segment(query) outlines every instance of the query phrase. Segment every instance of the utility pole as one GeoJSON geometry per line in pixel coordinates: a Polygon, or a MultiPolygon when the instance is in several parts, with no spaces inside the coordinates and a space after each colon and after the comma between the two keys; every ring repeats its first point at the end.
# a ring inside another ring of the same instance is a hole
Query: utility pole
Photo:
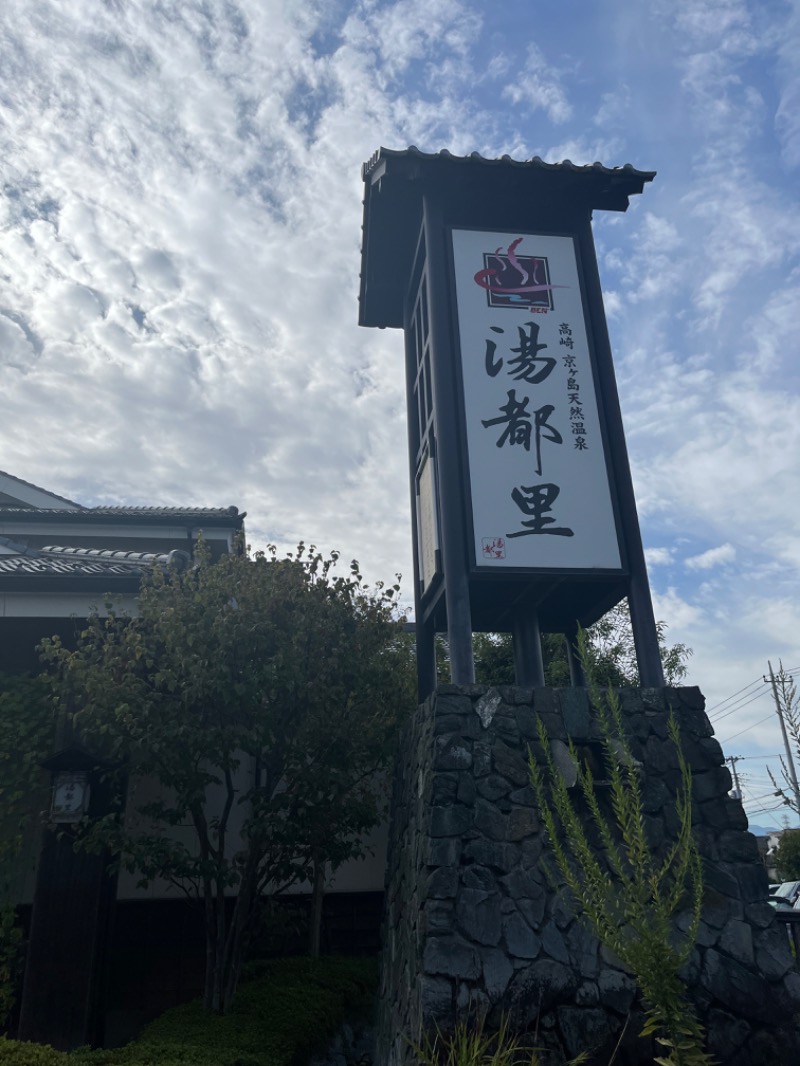
{"type": "Polygon", "coordinates": [[[734,783],[734,789],[730,795],[734,798],[741,800],[742,798],[742,793],[735,764],[743,757],[731,756],[726,758],[726,762],[730,764],[732,774],[734,783]]]}
{"type": "MultiPolygon", "coordinates": [[[[784,712],[771,662],[768,661],[769,675],[781,729],[786,755],[786,767],[789,779],[794,793],[795,803],[794,811],[800,815],[800,790],[797,777],[784,718],[784,712]]],[[[782,663],[779,662],[781,676],[783,676],[782,663]]]]}

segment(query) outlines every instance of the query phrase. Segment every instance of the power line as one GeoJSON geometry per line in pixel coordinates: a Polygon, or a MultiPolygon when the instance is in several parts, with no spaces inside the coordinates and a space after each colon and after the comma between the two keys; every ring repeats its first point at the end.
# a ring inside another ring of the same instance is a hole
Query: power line
{"type": "MultiPolygon", "coordinates": [[[[705,711],[710,716],[712,712],[721,708],[736,697],[750,689],[763,683],[765,676],[761,675],[753,681],[735,692],[730,696],[720,701],[705,711]]],[[[800,666],[786,670],[787,675],[791,676],[795,673],[800,672],[800,666]]]]}
{"type": "Polygon", "coordinates": [[[748,781],[740,776],[743,784],[743,788],[748,788],[751,792],[756,790],[762,795],[762,799],[771,796],[775,796],[776,792],[776,787],[770,781],[762,781],[754,782],[748,781]]]}
{"type": "Polygon", "coordinates": [[[748,807],[754,807],[757,812],[768,816],[778,812],[778,811],[786,811],[786,805],[781,803],[768,808],[761,805],[762,796],[755,798],[751,797],[746,801],[748,807]]]}
{"type": "Polygon", "coordinates": [[[766,808],[755,803],[755,801],[749,800],[743,801],[743,805],[745,805],[758,815],[762,815],[771,816],[784,808],[779,807],[766,808]]]}
{"type": "Polygon", "coordinates": [[[753,797],[753,801],[763,801],[775,797],[775,791],[774,789],[770,791],[759,796],[753,797]]]}
{"type": "Polygon", "coordinates": [[[762,678],[760,677],[755,681],[750,683],[728,697],[719,702],[712,707],[707,709],[708,714],[722,706],[746,690],[751,688],[755,685],[762,682],[762,678]]]}
{"type": "MultiPolygon", "coordinates": [[[[762,687],[760,689],[742,696],[736,702],[736,703],[722,712],[714,715],[714,720],[718,721],[760,698],[761,696],[769,694],[762,687]]],[[[764,679],[759,677],[759,683],[763,686],[764,679]]]]}
{"type": "Polygon", "coordinates": [[[760,690],[722,713],[715,715],[712,721],[717,722],[742,709],[746,706],[755,701],[768,694],[765,690],[760,690]]]}
{"type": "Polygon", "coordinates": [[[737,758],[740,760],[757,760],[775,758],[781,758],[783,757],[781,753],[776,753],[774,754],[762,754],[747,756],[738,756],[737,758]]]}
{"type": "MultiPolygon", "coordinates": [[[[790,670],[780,667],[779,673],[781,669],[784,675],[787,680],[794,680],[794,673],[800,672],[800,667],[791,668],[790,670]]],[[[762,675],[761,681],[768,683],[770,679],[766,675],[762,675]]]]}
{"type": "Polygon", "coordinates": [[[742,730],[738,733],[719,741],[720,744],[724,744],[735,738],[744,734],[759,725],[762,724],[773,717],[773,712],[770,712],[767,716],[742,730]]]}

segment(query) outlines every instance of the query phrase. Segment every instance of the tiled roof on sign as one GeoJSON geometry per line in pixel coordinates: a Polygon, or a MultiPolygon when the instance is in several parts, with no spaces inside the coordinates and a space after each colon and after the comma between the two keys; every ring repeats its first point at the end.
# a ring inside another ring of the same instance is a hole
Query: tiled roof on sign
{"type": "Polygon", "coordinates": [[[458,157],[445,150],[429,154],[412,147],[402,150],[380,149],[361,167],[364,182],[362,260],[359,295],[359,323],[366,327],[403,328],[405,299],[420,244],[422,217],[427,210],[430,226],[461,228],[498,232],[579,234],[590,223],[594,211],[627,211],[631,196],[641,194],[646,183],[654,179],[656,172],[636,170],[631,164],[611,168],[601,164],[545,163],[540,157],[518,161],[507,156],[490,160],[477,153],[458,157]]]}
{"type": "Polygon", "coordinates": [[[558,163],[546,163],[538,155],[526,160],[516,160],[507,155],[497,158],[486,158],[476,151],[465,156],[456,156],[445,149],[431,153],[424,152],[411,145],[407,149],[399,150],[379,148],[362,167],[362,177],[364,181],[385,157],[417,157],[422,160],[437,160],[450,163],[478,163],[491,167],[505,167],[528,168],[576,173],[599,173],[611,177],[620,175],[650,181],[655,177],[656,171],[641,171],[628,164],[618,167],[609,168],[599,162],[577,166],[568,159],[558,163]]]}

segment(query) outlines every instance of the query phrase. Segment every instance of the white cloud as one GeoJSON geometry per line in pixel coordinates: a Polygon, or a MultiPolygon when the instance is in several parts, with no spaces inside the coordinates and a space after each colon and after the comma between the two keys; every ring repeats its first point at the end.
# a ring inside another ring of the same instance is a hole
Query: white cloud
{"type": "Polygon", "coordinates": [[[677,0],[677,2],[659,2],[658,7],[674,24],[676,34],[686,50],[718,48],[727,54],[748,54],[758,47],[759,31],[765,32],[758,20],[754,21],[751,17],[746,0],[677,0]]]}
{"type": "Polygon", "coordinates": [[[572,114],[572,107],[562,86],[556,69],[548,64],[536,44],[529,44],[524,68],[509,76],[502,92],[503,97],[515,105],[524,105],[532,111],[542,110],[553,123],[560,124],[568,120],[572,114]]]}
{"type": "Polygon", "coordinates": [[[736,550],[732,544],[728,543],[706,550],[698,555],[689,557],[685,561],[685,566],[691,570],[708,570],[723,564],[732,562],[736,557],[736,550]]]}
{"type": "Polygon", "coordinates": [[[795,0],[786,7],[786,23],[781,28],[781,38],[778,50],[778,79],[780,91],[780,99],[775,115],[775,127],[782,146],[782,157],[787,167],[796,168],[800,163],[800,70],[797,63],[797,57],[800,46],[800,4],[795,0]]]}
{"type": "Polygon", "coordinates": [[[15,312],[10,310],[0,311],[0,349],[2,361],[8,366],[21,369],[29,368],[41,347],[41,342],[38,337],[33,336],[24,320],[15,312]]]}
{"type": "Polygon", "coordinates": [[[607,317],[612,318],[621,313],[623,307],[621,298],[617,292],[610,290],[605,290],[604,295],[604,304],[607,317]]]}
{"type": "Polygon", "coordinates": [[[582,165],[615,157],[618,151],[618,141],[610,138],[598,138],[592,139],[582,136],[568,138],[558,143],[544,146],[536,149],[534,154],[539,155],[544,161],[554,163],[568,160],[578,165],[582,165]]]}
{"type": "Polygon", "coordinates": [[[614,92],[607,92],[603,94],[600,105],[594,117],[594,123],[601,127],[608,127],[612,129],[617,129],[624,124],[630,112],[632,104],[631,92],[628,86],[624,84],[614,92]]]}
{"type": "Polygon", "coordinates": [[[667,621],[670,627],[676,630],[689,630],[701,624],[705,616],[704,611],[698,606],[692,604],[681,596],[675,587],[669,586],[664,593],[654,593],[653,598],[656,617],[667,621]]]}
{"type": "Polygon", "coordinates": [[[426,64],[426,74],[433,82],[442,72],[442,65],[454,69],[458,58],[463,57],[480,32],[481,20],[477,13],[456,0],[446,5],[433,5],[425,0],[398,0],[398,2],[381,8],[364,4],[355,18],[362,18],[370,38],[377,44],[382,69],[395,77],[415,61],[424,60],[426,64]],[[443,53],[447,58],[443,64],[433,64],[431,54],[443,53]]]}
{"type": "Polygon", "coordinates": [[[669,547],[652,547],[645,549],[645,557],[648,568],[667,565],[673,561],[674,549],[669,547]]]}

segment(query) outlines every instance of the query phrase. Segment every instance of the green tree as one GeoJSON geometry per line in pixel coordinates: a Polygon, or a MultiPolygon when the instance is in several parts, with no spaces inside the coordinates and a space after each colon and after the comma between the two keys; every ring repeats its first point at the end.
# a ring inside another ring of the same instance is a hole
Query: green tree
{"type": "MultiPolygon", "coordinates": [[[[596,682],[602,689],[610,685],[614,687],[639,686],[639,677],[629,611],[627,601],[622,601],[587,630],[587,656],[596,682]]],[[[515,684],[512,638],[509,634],[480,633],[475,635],[473,642],[477,683],[482,684],[515,684]]],[[[570,686],[570,676],[564,636],[548,633],[541,636],[546,684],[555,687],[570,686]]],[[[658,621],[657,629],[665,680],[668,685],[677,685],[687,672],[686,662],[693,652],[683,643],[668,645],[666,641],[666,624],[658,621]]],[[[446,664],[446,658],[440,656],[440,676],[446,664]]]]}
{"type": "Polygon", "coordinates": [[[785,830],[781,836],[778,846],[775,850],[773,857],[774,864],[782,880],[800,880],[800,830],[785,830]]]}
{"type": "Polygon", "coordinates": [[[127,869],[138,870],[144,883],[166,877],[203,903],[206,939],[205,1006],[222,1013],[230,1006],[260,897],[311,878],[315,863],[339,863],[362,852],[360,833],[381,819],[384,804],[380,770],[387,765],[400,717],[413,705],[410,658],[397,607],[399,585],[368,587],[354,561],[346,575],[336,572],[336,554],[328,558],[302,545],[286,559],[274,552],[226,555],[212,565],[202,549],[193,568],[156,570],[141,591],[136,618],[93,617],[74,652],[54,640],[43,642],[44,657],[57,668],[57,696],[84,741],[111,758],[123,760],[133,782],[127,809],[83,828],[83,847],[114,847],[127,869]],[[159,783],[160,795],[146,799],[147,780],[159,783]],[[229,895],[236,895],[231,915],[225,905],[229,895]]]}

